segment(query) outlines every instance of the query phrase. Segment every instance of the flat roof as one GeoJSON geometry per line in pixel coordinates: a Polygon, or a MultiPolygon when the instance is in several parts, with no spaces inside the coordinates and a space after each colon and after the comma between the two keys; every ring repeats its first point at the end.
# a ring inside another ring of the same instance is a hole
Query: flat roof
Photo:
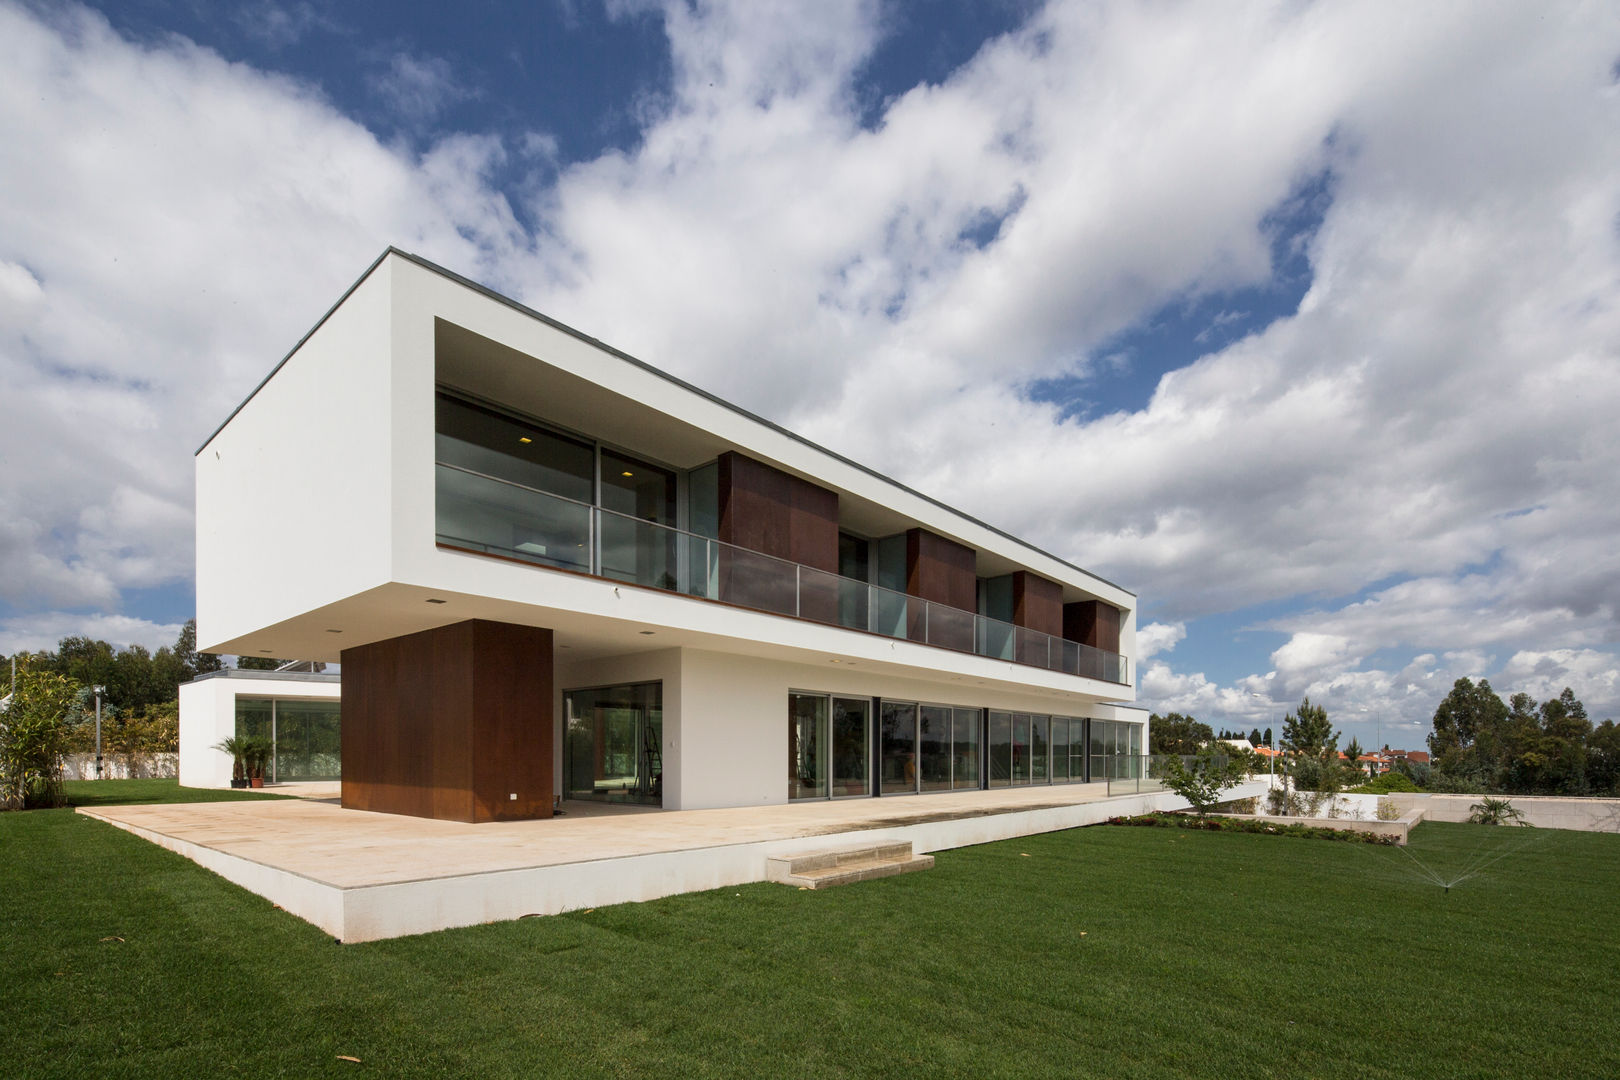
{"type": "Polygon", "coordinates": [[[858,470],[1023,547],[1136,598],[1137,594],[1121,585],[968,514],[752,412],[487,287],[417,255],[389,245],[213,431],[193,454],[199,455],[390,254],[461,285],[649,373],[673,385],[697,395],[748,420],[765,427],[845,465],[858,470]]]}

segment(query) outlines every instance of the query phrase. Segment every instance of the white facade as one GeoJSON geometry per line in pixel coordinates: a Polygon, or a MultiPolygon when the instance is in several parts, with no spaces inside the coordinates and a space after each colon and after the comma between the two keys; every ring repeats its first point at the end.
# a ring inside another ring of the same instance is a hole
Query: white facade
{"type": "Polygon", "coordinates": [[[342,690],[336,675],[306,675],[268,671],[245,671],[225,670],[200,677],[179,687],[179,782],[182,787],[229,788],[232,777],[233,758],[216,747],[221,740],[236,733],[238,698],[268,699],[291,702],[339,700],[342,690]]]}
{"type": "MultiPolygon", "coordinates": [[[[663,806],[685,808],[781,802],[787,800],[785,710],[789,689],[1135,722],[1139,714],[1113,707],[1135,697],[1136,597],[1128,592],[411,256],[390,249],[197,453],[198,640],[209,651],[337,662],[343,649],[476,618],[553,630],[558,725],[568,689],[657,680],[663,693],[663,806]],[[837,493],[840,524],[871,538],[921,528],[974,550],[980,576],[1026,571],[1061,587],[1063,601],[1100,601],[1120,611],[1119,648],[1130,676],[1124,684],[756,610],[446,547],[436,541],[436,394],[442,388],[578,432],[686,473],[730,450],[837,493]]],[[[200,682],[182,690],[182,783],[214,782],[222,765],[187,734],[185,704],[214,694],[217,717],[227,690],[200,682]]]]}

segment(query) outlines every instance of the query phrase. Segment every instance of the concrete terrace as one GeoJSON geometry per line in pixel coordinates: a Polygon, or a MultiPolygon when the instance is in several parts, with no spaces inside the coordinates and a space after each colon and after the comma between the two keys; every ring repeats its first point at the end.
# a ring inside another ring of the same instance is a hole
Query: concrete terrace
{"type": "Polygon", "coordinates": [[[674,812],[566,802],[567,816],[547,820],[470,824],[343,809],[334,802],[309,799],[88,808],[79,811],[159,844],[270,900],[345,942],[365,941],[764,881],[769,857],[882,841],[906,841],[921,853],[1097,823],[1113,816],[1185,804],[1167,792],[1108,798],[1106,784],[1089,784],[674,812]]]}

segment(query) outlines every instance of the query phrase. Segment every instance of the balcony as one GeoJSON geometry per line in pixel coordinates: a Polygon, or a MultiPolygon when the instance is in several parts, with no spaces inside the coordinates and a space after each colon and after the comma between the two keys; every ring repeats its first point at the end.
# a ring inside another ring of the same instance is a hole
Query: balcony
{"type": "Polygon", "coordinates": [[[628,516],[440,461],[437,470],[437,539],[440,544],[747,608],[905,640],[1128,686],[1128,662],[1124,656],[659,524],[628,516]]]}

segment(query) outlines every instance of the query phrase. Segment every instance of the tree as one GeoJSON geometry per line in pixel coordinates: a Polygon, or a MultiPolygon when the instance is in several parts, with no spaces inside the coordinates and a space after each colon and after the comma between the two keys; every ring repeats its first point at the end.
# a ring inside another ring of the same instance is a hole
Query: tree
{"type": "Polygon", "coordinates": [[[1266,744],[1262,741],[1261,732],[1257,727],[1251,730],[1248,738],[1252,746],[1258,747],[1266,744]]]}
{"type": "Polygon", "coordinates": [[[1357,739],[1353,738],[1343,752],[1345,756],[1344,768],[1348,771],[1353,778],[1359,781],[1362,777],[1365,771],[1359,760],[1364,752],[1357,739]]]}
{"type": "Polygon", "coordinates": [[[237,656],[237,669],[248,670],[273,670],[288,662],[287,660],[258,656],[237,656]]]}
{"type": "Polygon", "coordinates": [[[214,654],[196,652],[196,621],[193,617],[183,625],[173,651],[176,659],[180,665],[182,677],[181,681],[189,681],[201,674],[221,670],[224,665],[220,657],[214,654]]]}
{"type": "Polygon", "coordinates": [[[1194,754],[1205,744],[1215,739],[1213,731],[1207,724],[1200,723],[1190,716],[1173,712],[1163,717],[1153,714],[1149,717],[1150,745],[1150,754],[1194,754]]]}
{"type": "Polygon", "coordinates": [[[1587,777],[1590,790],[1595,794],[1620,794],[1620,727],[1611,719],[1597,726],[1587,740],[1587,777]]]}
{"type": "Polygon", "coordinates": [[[0,809],[20,809],[30,806],[61,806],[65,800],[61,783],[61,759],[66,748],[67,720],[78,708],[78,687],[72,680],[27,660],[20,663],[0,719],[0,809]]]}
{"type": "Polygon", "coordinates": [[[1169,757],[1163,782],[1165,786],[1189,802],[1199,817],[1205,816],[1211,807],[1221,801],[1220,795],[1245,779],[1244,767],[1240,761],[1222,754],[1216,754],[1212,747],[1205,747],[1192,757],[1192,765],[1190,769],[1183,764],[1181,755],[1169,757]]]}
{"type": "Polygon", "coordinates": [[[1263,734],[1264,745],[1275,748],[1273,744],[1273,729],[1268,725],[1263,734]]]}
{"type": "Polygon", "coordinates": [[[1282,739],[1284,748],[1293,752],[1320,758],[1336,754],[1339,734],[1333,730],[1324,707],[1312,705],[1306,696],[1298,708],[1284,719],[1282,739]]]}
{"type": "Polygon", "coordinates": [[[1434,714],[1432,724],[1433,730],[1427,741],[1436,771],[1447,777],[1452,785],[1494,788],[1500,781],[1503,747],[1509,724],[1509,710],[1486,679],[1476,683],[1465,677],[1457,680],[1434,714]]]}

